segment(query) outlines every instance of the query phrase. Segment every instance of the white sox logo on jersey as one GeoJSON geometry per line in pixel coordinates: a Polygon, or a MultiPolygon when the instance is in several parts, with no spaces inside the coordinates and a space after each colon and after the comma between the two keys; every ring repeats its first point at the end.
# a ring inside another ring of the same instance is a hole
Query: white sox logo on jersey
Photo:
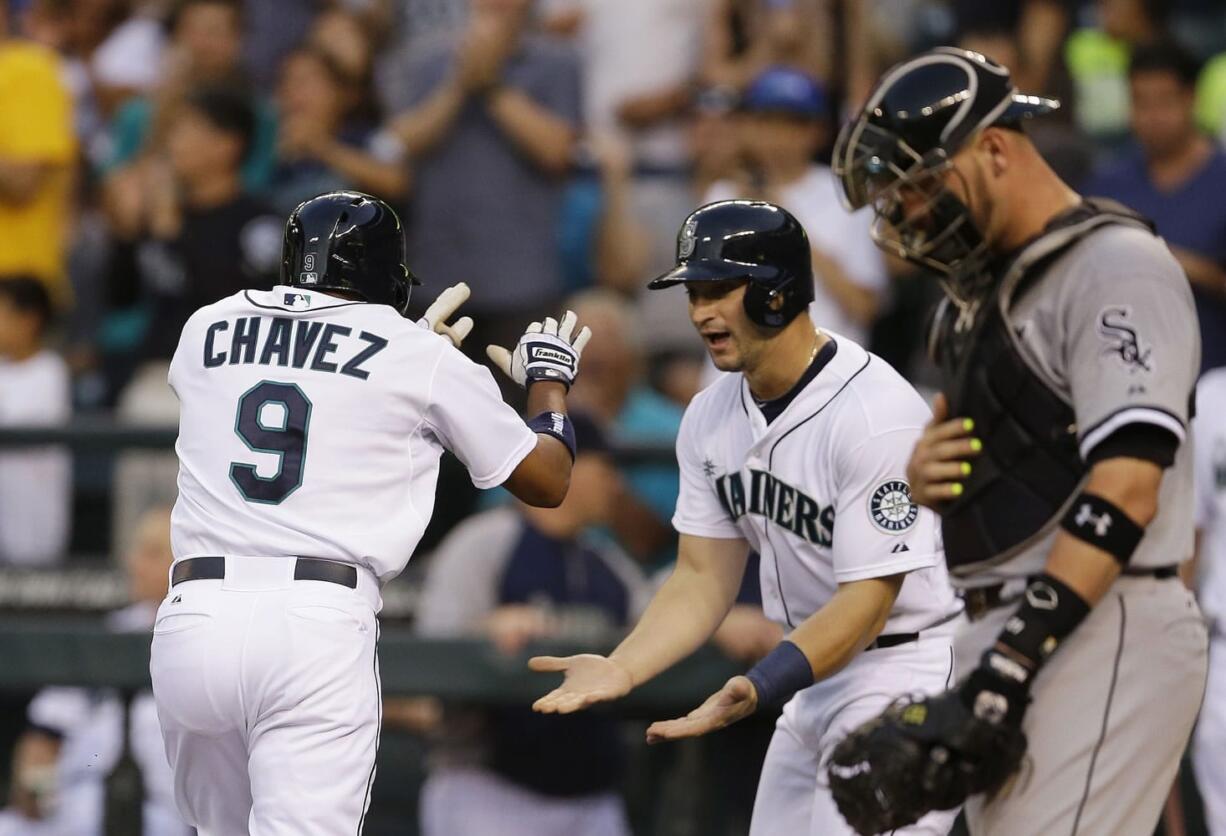
{"type": "Polygon", "coordinates": [[[880,483],[870,496],[868,506],[870,518],[877,527],[891,534],[902,532],[914,524],[918,516],[918,507],[913,503],[908,483],[901,480],[893,479],[880,483]]]}
{"type": "Polygon", "coordinates": [[[734,520],[748,513],[768,518],[777,525],[819,546],[828,547],[832,545],[835,514],[833,506],[823,506],[799,490],[781,481],[767,472],[749,469],[750,485],[747,494],[741,472],[735,472],[715,478],[716,493],[726,513],[734,520]]]}

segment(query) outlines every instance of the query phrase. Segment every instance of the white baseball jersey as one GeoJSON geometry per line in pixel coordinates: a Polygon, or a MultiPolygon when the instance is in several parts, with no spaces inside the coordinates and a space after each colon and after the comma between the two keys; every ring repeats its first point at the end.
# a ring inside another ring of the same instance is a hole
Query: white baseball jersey
{"type": "Polygon", "coordinates": [[[440,456],[448,448],[465,464],[477,488],[501,485],[536,444],[536,435],[503,400],[489,371],[466,358],[447,340],[398,315],[391,307],[351,301],[280,285],[269,291],[243,291],[197,311],[185,326],[168,375],[180,402],[178,499],[173,510],[172,545],[176,560],[202,555],[319,557],[357,564],[385,581],[402,571],[432,515],[440,456]]]}
{"type": "Polygon", "coordinates": [[[1226,369],[1216,369],[1204,374],[1197,386],[1197,414],[1193,424],[1194,432],[1195,519],[1203,537],[1200,550],[1198,593],[1201,606],[1206,615],[1226,625],[1226,369]]]}
{"type": "Polygon", "coordinates": [[[1208,681],[1194,737],[1193,760],[1197,781],[1204,803],[1209,831],[1214,834],[1226,833],[1226,675],[1226,369],[1216,369],[1204,374],[1197,386],[1197,414],[1193,424],[1196,501],[1196,524],[1201,533],[1197,590],[1201,607],[1213,625],[1208,681]]]}
{"type": "Polygon", "coordinates": [[[837,347],[833,358],[770,425],[755,403],[742,374],[725,375],[695,397],[686,411],[676,446],[682,482],[673,526],[681,533],[711,538],[744,538],[761,556],[761,584],[764,609],[769,618],[789,627],[797,626],[831,598],[841,583],[908,572],[883,633],[917,632],[951,619],[959,610],[946,576],[935,515],[912,502],[904,467],[930,413],[920,396],[894,369],[847,338],[831,335],[837,347]]]}

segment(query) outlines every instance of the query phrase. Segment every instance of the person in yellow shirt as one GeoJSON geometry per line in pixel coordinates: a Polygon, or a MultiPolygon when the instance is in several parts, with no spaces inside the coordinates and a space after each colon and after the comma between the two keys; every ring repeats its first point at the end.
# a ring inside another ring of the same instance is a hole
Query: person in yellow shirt
{"type": "Polygon", "coordinates": [[[70,212],[72,165],[76,145],[72,130],[70,95],[61,77],[56,53],[34,43],[10,36],[6,14],[0,7],[0,275],[24,274],[36,276],[46,283],[57,305],[68,303],[68,288],[64,273],[65,234],[70,212]]]}

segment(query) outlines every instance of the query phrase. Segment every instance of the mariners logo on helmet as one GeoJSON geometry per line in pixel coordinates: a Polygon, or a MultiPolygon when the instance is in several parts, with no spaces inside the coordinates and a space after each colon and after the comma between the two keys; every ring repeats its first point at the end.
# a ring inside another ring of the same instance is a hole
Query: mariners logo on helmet
{"type": "Polygon", "coordinates": [[[696,239],[697,219],[691,217],[686,220],[681,230],[678,240],[677,254],[678,258],[688,258],[694,253],[696,246],[696,239]]]}
{"type": "Polygon", "coordinates": [[[882,530],[892,533],[904,531],[916,521],[919,510],[912,500],[909,485],[903,480],[887,480],[876,487],[869,500],[869,513],[874,524],[882,530]]]}

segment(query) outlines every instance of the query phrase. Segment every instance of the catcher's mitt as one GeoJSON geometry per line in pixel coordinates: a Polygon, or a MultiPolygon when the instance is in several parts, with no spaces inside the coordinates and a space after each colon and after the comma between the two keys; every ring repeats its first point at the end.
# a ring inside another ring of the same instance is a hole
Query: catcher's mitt
{"type": "Polygon", "coordinates": [[[843,817],[862,836],[883,833],[911,824],[932,810],[952,809],[965,801],[968,796],[997,789],[1018,769],[1027,746],[1024,733],[1015,725],[990,723],[973,715],[954,691],[936,697],[896,703],[880,716],[861,725],[835,747],[827,767],[832,794],[843,817]]]}

